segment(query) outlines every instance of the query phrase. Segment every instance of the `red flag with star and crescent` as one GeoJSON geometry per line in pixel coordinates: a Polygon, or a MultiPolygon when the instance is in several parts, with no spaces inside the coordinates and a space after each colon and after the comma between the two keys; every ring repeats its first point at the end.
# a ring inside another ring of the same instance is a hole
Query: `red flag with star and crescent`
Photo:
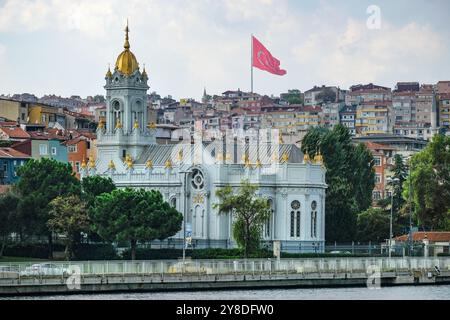
{"type": "Polygon", "coordinates": [[[280,61],[274,57],[272,55],[259,40],[252,36],[253,56],[252,62],[252,66],[276,75],[282,76],[288,73],[286,70],[280,69],[280,61]]]}

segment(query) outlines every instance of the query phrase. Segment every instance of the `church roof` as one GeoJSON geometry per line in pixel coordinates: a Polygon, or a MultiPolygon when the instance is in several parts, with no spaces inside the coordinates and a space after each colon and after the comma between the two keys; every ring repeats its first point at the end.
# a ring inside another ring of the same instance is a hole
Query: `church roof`
{"type": "MultiPolygon", "coordinates": [[[[147,148],[135,162],[135,164],[144,164],[149,160],[151,160],[154,166],[164,166],[167,160],[176,161],[180,149],[183,149],[183,161],[194,162],[194,154],[202,154],[204,161],[206,156],[212,159],[216,159],[217,155],[220,151],[215,148],[210,146],[210,143],[203,143],[203,150],[209,150],[206,153],[201,150],[194,150],[200,146],[197,146],[191,149],[191,144],[165,145],[150,145],[147,148]]],[[[264,149],[261,144],[254,148],[247,148],[248,157],[253,164],[258,158],[262,164],[270,164],[274,162],[274,146],[267,145],[264,149]]],[[[303,154],[299,148],[293,144],[278,144],[278,158],[277,162],[280,162],[284,154],[288,156],[287,163],[303,163],[303,154]]],[[[237,153],[237,148],[233,148],[233,150],[227,152],[231,157],[232,162],[234,158],[238,163],[242,163],[242,159],[237,153]]],[[[241,156],[245,155],[244,154],[242,149],[241,156]]],[[[227,158],[225,154],[223,158],[227,158]]]]}
{"type": "Polygon", "coordinates": [[[129,33],[128,22],[125,30],[126,34],[126,35],[124,47],[124,51],[119,55],[117,59],[115,68],[120,72],[125,75],[129,76],[139,69],[139,65],[137,60],[134,54],[130,51],[130,47],[128,33],[129,33]]]}

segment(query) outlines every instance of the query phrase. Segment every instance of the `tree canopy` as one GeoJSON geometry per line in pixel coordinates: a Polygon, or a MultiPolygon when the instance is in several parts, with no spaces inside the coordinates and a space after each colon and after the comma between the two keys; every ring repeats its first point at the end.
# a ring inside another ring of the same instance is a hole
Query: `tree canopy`
{"type": "Polygon", "coordinates": [[[270,206],[268,200],[260,197],[256,194],[258,187],[249,183],[248,181],[243,181],[237,193],[230,185],[217,190],[216,194],[221,202],[214,204],[214,208],[218,209],[219,213],[232,213],[234,217],[233,230],[233,236],[239,246],[244,249],[245,257],[259,248],[262,226],[271,217],[270,206]]]}
{"type": "Polygon", "coordinates": [[[129,188],[125,189],[117,189],[109,193],[104,193],[96,197],[94,208],[90,213],[90,217],[93,223],[94,231],[106,240],[111,241],[129,241],[131,245],[132,259],[134,260],[136,256],[136,247],[138,241],[149,241],[157,239],[162,240],[174,235],[181,230],[182,214],[163,200],[163,197],[159,191],[154,191],[136,190],[129,188]]]}
{"type": "Polygon", "coordinates": [[[375,185],[375,173],[373,167],[373,157],[371,153],[363,144],[355,145],[351,142],[351,137],[347,128],[339,124],[331,130],[321,127],[311,128],[302,141],[302,151],[309,154],[312,159],[318,151],[322,153],[327,171],[326,176],[326,182],[328,186],[326,193],[326,232],[327,240],[332,242],[336,241],[341,242],[352,241],[356,235],[357,214],[369,208],[372,201],[372,192],[375,185]]]}
{"type": "Polygon", "coordinates": [[[450,229],[450,138],[442,135],[436,135],[424,150],[412,157],[409,164],[411,167],[411,176],[405,181],[403,195],[404,199],[409,199],[410,183],[412,188],[411,192],[413,204],[414,216],[417,223],[422,229],[440,231],[446,230],[450,229]]]}

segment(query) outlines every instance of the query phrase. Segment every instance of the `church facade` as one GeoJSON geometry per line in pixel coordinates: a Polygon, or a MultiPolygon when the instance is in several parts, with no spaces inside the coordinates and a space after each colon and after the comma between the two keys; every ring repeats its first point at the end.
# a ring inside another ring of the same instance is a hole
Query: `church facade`
{"type": "Polygon", "coordinates": [[[124,51],[118,56],[113,73],[109,69],[105,78],[107,109],[106,123],[100,123],[97,132],[97,159],[92,159],[82,165],[82,178],[91,175],[110,177],[119,188],[124,187],[142,188],[148,190],[159,190],[167,201],[184,215],[186,230],[180,232],[171,239],[180,246],[183,242],[183,233],[190,237],[193,248],[230,248],[236,246],[232,236],[233,214],[219,214],[213,205],[219,201],[216,196],[216,189],[227,186],[238,189],[243,180],[259,186],[258,196],[268,198],[273,215],[264,225],[262,238],[266,243],[280,242],[282,252],[323,252],[325,240],[325,171],[320,153],[313,159],[303,155],[296,145],[284,144],[276,130],[261,130],[257,132],[231,132],[225,135],[217,133],[217,139],[207,142],[202,141],[203,132],[196,130],[193,137],[189,132],[181,139],[172,144],[160,145],[155,142],[156,125],[148,122],[147,104],[148,76],[144,68],[141,73],[136,57],[130,50],[127,25],[124,51]]]}

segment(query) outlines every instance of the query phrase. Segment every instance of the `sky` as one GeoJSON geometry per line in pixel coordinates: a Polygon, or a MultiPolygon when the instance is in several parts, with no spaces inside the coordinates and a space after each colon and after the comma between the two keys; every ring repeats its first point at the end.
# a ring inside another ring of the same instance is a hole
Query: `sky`
{"type": "Polygon", "coordinates": [[[155,91],[164,96],[171,95],[175,98],[201,98],[204,88],[212,95],[233,89],[250,90],[250,40],[253,33],[281,62],[281,68],[287,70],[287,75],[280,77],[255,69],[254,74],[254,91],[262,94],[277,95],[290,89],[308,90],[315,85],[334,85],[346,89],[353,84],[372,83],[392,87],[399,81],[418,81],[422,83],[435,83],[440,80],[450,80],[450,25],[448,21],[450,0],[397,0],[393,1],[333,0],[126,0],[0,0],[0,94],[31,93],[41,96],[45,94],[55,94],[64,96],[104,94],[105,75],[109,62],[113,68],[117,57],[123,49],[125,23],[129,20],[131,51],[136,55],[141,67],[145,64],[149,77],[150,92],[155,91]]]}

